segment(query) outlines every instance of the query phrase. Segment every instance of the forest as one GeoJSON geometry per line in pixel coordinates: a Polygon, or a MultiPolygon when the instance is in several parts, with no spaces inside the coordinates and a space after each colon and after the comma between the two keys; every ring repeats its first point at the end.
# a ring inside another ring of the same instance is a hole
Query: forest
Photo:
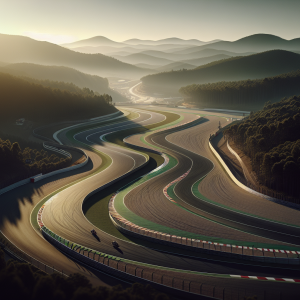
{"type": "Polygon", "coordinates": [[[187,101],[193,102],[202,107],[214,107],[231,109],[246,110],[254,110],[261,109],[266,101],[275,102],[286,96],[291,96],[296,94],[300,94],[300,70],[272,77],[264,78],[264,79],[222,82],[203,84],[195,84],[180,88],[180,93],[185,97],[187,101]]]}
{"type": "Polygon", "coordinates": [[[4,252],[0,249],[0,284],[1,298],[13,300],[27,299],[36,300],[40,299],[49,300],[95,300],[104,299],[111,300],[116,299],[139,300],[169,300],[168,296],[158,292],[149,285],[144,286],[136,283],[125,289],[120,285],[110,288],[101,286],[93,287],[89,280],[81,274],[76,273],[66,277],[56,273],[49,275],[28,264],[10,260],[7,263],[4,258],[4,252]]]}
{"type": "Polygon", "coordinates": [[[252,166],[260,182],[266,186],[279,192],[282,192],[289,196],[299,197],[300,191],[299,179],[300,177],[300,96],[294,96],[287,99],[285,98],[276,103],[267,102],[262,110],[250,114],[250,116],[224,130],[224,135],[230,140],[234,140],[236,146],[243,150],[245,154],[251,158],[252,166]]]}
{"type": "Polygon", "coordinates": [[[106,94],[99,96],[89,89],[85,88],[79,93],[75,87],[71,84],[43,82],[43,85],[35,83],[0,72],[0,92],[1,102],[0,119],[7,121],[14,121],[20,118],[23,118],[38,122],[40,121],[49,122],[79,120],[96,117],[118,111],[112,104],[112,97],[106,94]],[[60,89],[63,85],[64,89],[60,89]]]}
{"type": "Polygon", "coordinates": [[[260,53],[239,57],[234,57],[213,62],[194,69],[169,72],[148,75],[141,78],[143,85],[144,86],[155,91],[162,91],[168,89],[178,92],[181,87],[193,84],[201,84],[225,81],[234,81],[263,78],[277,76],[281,74],[292,72],[300,69],[300,54],[282,50],[273,50],[260,53]]]}
{"type": "Polygon", "coordinates": [[[16,182],[41,173],[45,174],[56,170],[70,166],[71,162],[71,158],[60,158],[54,154],[49,155],[45,150],[37,151],[36,149],[32,149],[28,147],[22,150],[17,142],[11,143],[11,140],[2,140],[0,137],[0,164],[1,168],[0,177],[0,189],[4,187],[8,186],[16,182]]]}

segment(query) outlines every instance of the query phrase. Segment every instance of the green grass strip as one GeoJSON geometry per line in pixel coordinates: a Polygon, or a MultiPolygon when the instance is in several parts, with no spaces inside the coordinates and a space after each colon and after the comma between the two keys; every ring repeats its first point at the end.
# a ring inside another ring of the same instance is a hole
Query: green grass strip
{"type": "MultiPolygon", "coordinates": [[[[80,127],[67,131],[66,136],[75,144],[89,148],[93,152],[100,156],[102,160],[101,164],[93,173],[86,176],[68,184],[57,190],[53,192],[44,198],[36,205],[31,213],[31,218],[30,216],[32,226],[37,230],[41,229],[40,228],[37,221],[37,215],[40,208],[52,197],[65,189],[98,173],[99,173],[108,167],[112,162],[111,158],[107,155],[93,148],[74,139],[74,135],[87,130],[94,128],[96,124],[86,125],[84,127],[80,127]]],[[[125,120],[121,118],[117,121],[113,121],[106,123],[101,123],[97,125],[103,124],[99,128],[106,126],[110,123],[110,124],[122,122],[125,120]]],[[[133,119],[139,116],[138,114],[134,113],[124,118],[127,119],[133,119]]]]}

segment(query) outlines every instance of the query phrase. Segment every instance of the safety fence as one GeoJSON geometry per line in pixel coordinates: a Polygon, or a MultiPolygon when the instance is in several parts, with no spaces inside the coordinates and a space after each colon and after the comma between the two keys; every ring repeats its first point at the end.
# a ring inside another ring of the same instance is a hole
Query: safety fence
{"type": "MultiPolygon", "coordinates": [[[[237,300],[256,295],[260,299],[270,300],[283,299],[283,294],[278,293],[278,291],[266,291],[262,288],[247,289],[232,287],[228,287],[227,284],[221,285],[215,285],[195,279],[196,276],[190,275],[184,271],[176,273],[170,269],[162,268],[155,268],[150,266],[138,265],[132,261],[125,260],[115,256],[106,254],[71,242],[58,236],[44,226],[43,225],[42,230],[43,237],[64,253],[78,261],[93,268],[110,275],[128,282],[138,282],[144,284],[150,284],[156,289],[166,293],[171,294],[179,298],[196,299],[228,299],[237,300]]],[[[229,280],[229,276],[223,276],[229,280]]]]}
{"type": "Polygon", "coordinates": [[[289,257],[297,255],[296,251],[280,250],[275,249],[259,248],[226,244],[218,243],[179,236],[153,230],[139,226],[127,220],[118,214],[114,208],[113,201],[117,194],[114,194],[111,198],[109,204],[109,211],[110,217],[117,229],[127,235],[133,236],[137,238],[144,239],[152,242],[166,245],[200,253],[204,253],[212,255],[216,255],[225,257],[229,257],[241,260],[256,261],[263,263],[270,263],[290,265],[300,265],[300,260],[297,258],[291,258],[289,257]]]}

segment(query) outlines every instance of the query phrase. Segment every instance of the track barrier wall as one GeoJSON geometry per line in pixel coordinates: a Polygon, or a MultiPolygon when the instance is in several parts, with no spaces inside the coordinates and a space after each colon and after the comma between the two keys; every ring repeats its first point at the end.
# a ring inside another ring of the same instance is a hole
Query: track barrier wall
{"type": "MultiPolygon", "coordinates": [[[[144,239],[149,241],[198,252],[233,258],[240,260],[255,261],[265,263],[300,265],[299,255],[300,251],[295,251],[272,249],[251,247],[234,245],[218,243],[193,239],[161,232],[151,230],[138,226],[122,217],[116,210],[114,206],[114,200],[117,194],[116,192],[109,201],[109,210],[110,218],[118,229],[125,234],[144,239]],[[296,256],[299,258],[290,258],[289,255],[296,256]]],[[[163,191],[166,197],[171,201],[175,202],[167,193],[167,188],[173,184],[183,179],[189,173],[187,172],[177,179],[175,180],[165,187],[163,191]]],[[[136,146],[136,148],[148,150],[146,147],[136,146]]],[[[211,148],[211,143],[209,143],[211,148]]]]}
{"type": "Polygon", "coordinates": [[[225,286],[220,286],[212,285],[196,281],[184,280],[184,276],[178,277],[163,274],[163,270],[157,269],[153,270],[153,268],[135,264],[135,262],[128,262],[114,256],[103,253],[75,244],[56,235],[43,226],[42,233],[46,240],[47,240],[57,248],[70,257],[102,272],[131,283],[136,282],[144,284],[149,284],[159,291],[169,294],[181,299],[224,299],[241,300],[245,297],[256,295],[261,299],[281,299],[278,294],[269,292],[267,296],[266,291],[260,290],[233,289],[225,286]]]}

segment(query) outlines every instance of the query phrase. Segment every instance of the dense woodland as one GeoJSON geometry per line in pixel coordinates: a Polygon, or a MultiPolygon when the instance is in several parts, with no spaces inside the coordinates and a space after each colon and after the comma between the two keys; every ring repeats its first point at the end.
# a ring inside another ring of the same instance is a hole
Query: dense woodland
{"type": "Polygon", "coordinates": [[[97,92],[95,92],[86,87],[81,89],[76,85],[72,83],[63,82],[61,81],[41,80],[36,79],[27,77],[20,77],[23,79],[32,83],[33,83],[54,89],[59,89],[63,91],[67,91],[73,93],[86,96],[95,96],[93,95],[102,96],[97,92]]]}
{"type": "MultiPolygon", "coordinates": [[[[78,120],[96,117],[115,112],[116,108],[112,104],[112,97],[106,94],[99,96],[94,94],[94,92],[88,89],[83,90],[81,94],[55,88],[47,87],[24,80],[5,73],[0,73],[0,90],[1,100],[0,121],[6,120],[11,121],[23,118],[33,121],[39,121],[48,122],[72,120],[78,120]]],[[[61,83],[55,85],[62,85],[61,83]]],[[[69,85],[63,84],[65,86],[69,85]]],[[[69,86],[72,87],[70,83],[69,86]]]]}
{"type": "Polygon", "coordinates": [[[240,122],[229,127],[223,132],[229,139],[233,139],[238,147],[240,148],[251,158],[253,169],[261,183],[271,188],[295,197],[299,197],[300,193],[300,187],[299,183],[300,173],[300,97],[295,96],[288,99],[283,99],[279,102],[273,104],[267,103],[262,110],[255,113],[251,113],[249,117],[240,122]]]}
{"type": "Polygon", "coordinates": [[[0,283],[1,299],[19,300],[21,299],[36,300],[40,299],[47,300],[111,300],[121,299],[132,300],[168,300],[169,297],[156,291],[148,285],[146,286],[137,283],[126,289],[119,286],[113,288],[109,288],[101,286],[94,288],[87,278],[79,274],[74,274],[68,277],[64,277],[58,274],[49,275],[26,263],[21,263],[11,260],[6,264],[3,251],[0,248],[0,283]]]}
{"type": "Polygon", "coordinates": [[[68,167],[71,163],[71,158],[60,158],[53,154],[49,156],[45,150],[37,151],[36,149],[32,149],[28,147],[22,150],[17,142],[11,143],[11,140],[2,140],[0,137],[0,164],[1,168],[0,177],[0,188],[7,186],[16,182],[24,179],[41,173],[45,174],[62,168],[68,167]]]}
{"type": "Polygon", "coordinates": [[[201,106],[205,106],[223,108],[245,110],[254,110],[261,109],[266,101],[276,102],[286,96],[291,96],[296,94],[300,94],[300,70],[276,76],[257,80],[248,80],[228,82],[220,82],[197,85],[195,84],[180,88],[180,93],[185,96],[187,101],[193,102],[201,106]]]}

